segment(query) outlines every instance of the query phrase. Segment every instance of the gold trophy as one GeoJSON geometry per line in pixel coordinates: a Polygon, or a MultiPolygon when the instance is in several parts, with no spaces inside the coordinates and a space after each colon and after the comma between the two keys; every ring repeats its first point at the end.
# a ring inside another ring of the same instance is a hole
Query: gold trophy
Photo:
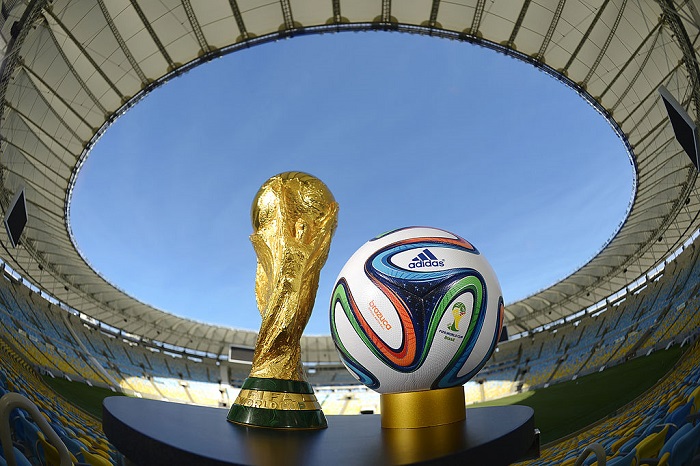
{"type": "Polygon", "coordinates": [[[333,233],[337,224],[338,205],[330,191],[322,181],[308,174],[299,172],[286,172],[272,177],[263,184],[254,198],[251,213],[254,232],[250,238],[257,256],[257,264],[255,290],[257,304],[262,320],[255,349],[251,371],[228,414],[227,421],[250,426],[289,429],[318,429],[327,427],[327,422],[311,386],[305,378],[301,362],[300,339],[311,314],[318,286],[320,272],[327,258],[333,233]]]}

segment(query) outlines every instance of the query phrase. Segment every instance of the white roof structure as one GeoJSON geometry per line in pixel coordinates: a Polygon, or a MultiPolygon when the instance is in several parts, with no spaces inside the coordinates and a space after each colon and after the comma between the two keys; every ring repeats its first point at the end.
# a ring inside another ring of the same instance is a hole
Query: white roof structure
{"type": "MultiPolygon", "coordinates": [[[[523,60],[566,83],[599,110],[627,144],[635,166],[637,186],[629,215],[604,249],[576,272],[552,286],[507,307],[506,314],[510,333],[527,331],[576,313],[620,290],[658,265],[699,227],[700,202],[696,170],[676,140],[656,89],[663,83],[696,121],[700,120],[700,70],[697,59],[700,18],[698,0],[514,0],[510,1],[454,0],[3,0],[0,15],[0,45],[6,50],[0,73],[0,202],[4,212],[14,193],[24,185],[30,217],[20,247],[13,249],[2,234],[0,255],[12,268],[56,298],[105,324],[150,339],[213,354],[225,354],[230,344],[253,346],[257,334],[184,319],[139,302],[101,277],[80,254],[72,238],[69,216],[71,194],[77,175],[92,146],[111,123],[151,90],[189,69],[221,55],[268,41],[305,34],[363,30],[385,30],[423,34],[476,43],[523,60]]],[[[304,337],[305,360],[316,361],[335,352],[329,337],[304,337]]]]}

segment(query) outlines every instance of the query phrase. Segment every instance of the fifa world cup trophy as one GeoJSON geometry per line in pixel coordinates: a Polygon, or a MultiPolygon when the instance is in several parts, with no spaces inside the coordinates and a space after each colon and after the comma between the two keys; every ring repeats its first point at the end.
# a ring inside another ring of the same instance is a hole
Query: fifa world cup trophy
{"type": "Polygon", "coordinates": [[[319,179],[302,172],[286,172],[272,177],[263,184],[254,198],[251,214],[254,231],[250,238],[257,256],[257,264],[255,290],[257,304],[262,320],[254,354],[250,376],[245,380],[240,393],[230,410],[227,419],[234,423],[260,427],[296,429],[317,429],[327,427],[327,422],[310,384],[305,379],[301,362],[301,336],[311,314],[319,282],[320,272],[327,258],[333,233],[337,224],[338,205],[329,189],[319,179]]]}

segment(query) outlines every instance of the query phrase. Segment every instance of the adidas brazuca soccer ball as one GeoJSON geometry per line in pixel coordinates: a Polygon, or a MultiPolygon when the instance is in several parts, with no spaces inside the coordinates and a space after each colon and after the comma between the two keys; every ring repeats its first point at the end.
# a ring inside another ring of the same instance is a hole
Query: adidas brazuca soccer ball
{"type": "Polygon", "coordinates": [[[381,393],[394,393],[453,387],[464,384],[480,370],[494,351],[502,329],[504,314],[504,304],[499,283],[490,265],[473,245],[456,235],[439,229],[426,227],[410,227],[389,232],[367,242],[353,254],[341,271],[334,287],[330,305],[331,334],[344,364],[362,383],[381,393]]]}

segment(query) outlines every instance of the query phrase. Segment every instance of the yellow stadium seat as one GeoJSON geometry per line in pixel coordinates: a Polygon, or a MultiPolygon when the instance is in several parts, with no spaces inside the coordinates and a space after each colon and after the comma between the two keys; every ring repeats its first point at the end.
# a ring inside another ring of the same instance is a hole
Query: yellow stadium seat
{"type": "Polygon", "coordinates": [[[111,462],[107,459],[98,454],[90,452],[84,449],[80,449],[86,462],[92,466],[112,466],[111,462]]]}
{"type": "MultiPolygon", "coordinates": [[[[38,437],[38,444],[40,448],[40,451],[43,451],[43,464],[47,466],[60,466],[60,456],[57,449],[50,443],[46,440],[45,440],[43,434],[38,437]]],[[[72,463],[78,463],[77,459],[70,453],[72,463]]]]}
{"type": "Polygon", "coordinates": [[[612,444],[610,447],[610,451],[611,450],[613,454],[617,454],[618,451],[622,445],[623,445],[633,437],[629,436],[623,436],[612,444]]]}
{"type": "Polygon", "coordinates": [[[60,466],[60,458],[57,450],[50,443],[43,439],[43,437],[39,435],[38,439],[38,443],[43,453],[44,458],[43,459],[45,464],[49,466],[60,466]]]}
{"type": "Polygon", "coordinates": [[[689,398],[693,399],[694,412],[696,412],[700,411],[700,386],[699,386],[690,394],[689,398]]]}
{"type": "Polygon", "coordinates": [[[672,412],[679,407],[685,404],[687,402],[683,401],[674,401],[673,403],[669,404],[668,412],[672,412]]]}
{"type": "Polygon", "coordinates": [[[99,453],[103,456],[108,456],[109,454],[109,447],[106,441],[99,438],[93,438],[91,442],[91,445],[94,450],[99,453]]]}
{"type": "Polygon", "coordinates": [[[667,423],[661,431],[649,435],[642,440],[636,447],[637,455],[637,464],[644,464],[643,459],[656,459],[658,456],[666,440],[666,437],[670,427],[667,423]]]}
{"type": "Polygon", "coordinates": [[[659,460],[658,464],[655,466],[669,466],[669,462],[668,461],[671,455],[669,452],[666,452],[659,460]]]}

